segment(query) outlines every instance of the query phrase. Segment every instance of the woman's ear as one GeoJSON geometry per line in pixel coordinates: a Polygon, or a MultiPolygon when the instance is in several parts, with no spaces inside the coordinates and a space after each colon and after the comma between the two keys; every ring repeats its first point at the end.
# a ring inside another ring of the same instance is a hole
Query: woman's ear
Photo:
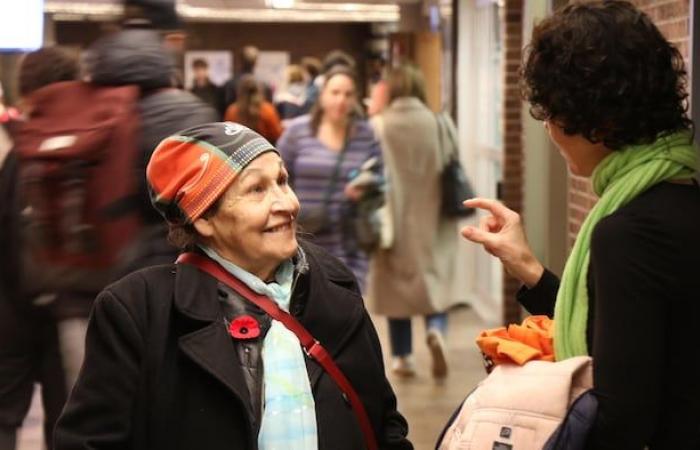
{"type": "Polygon", "coordinates": [[[212,221],[211,223],[211,218],[200,217],[194,221],[193,225],[198,234],[199,234],[203,237],[207,238],[211,238],[214,233],[214,227],[212,221]]]}

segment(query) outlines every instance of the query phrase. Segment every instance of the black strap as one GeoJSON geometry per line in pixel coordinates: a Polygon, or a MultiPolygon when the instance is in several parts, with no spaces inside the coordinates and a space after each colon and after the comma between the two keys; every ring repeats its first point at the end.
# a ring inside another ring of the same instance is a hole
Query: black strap
{"type": "Polygon", "coordinates": [[[443,116],[444,113],[434,113],[437,125],[440,153],[443,158],[443,167],[447,165],[450,161],[459,159],[458,150],[458,145],[456,139],[447,123],[445,123],[446,120],[443,116]],[[446,151],[445,146],[445,142],[443,142],[443,134],[447,134],[451,146],[446,151]]]}

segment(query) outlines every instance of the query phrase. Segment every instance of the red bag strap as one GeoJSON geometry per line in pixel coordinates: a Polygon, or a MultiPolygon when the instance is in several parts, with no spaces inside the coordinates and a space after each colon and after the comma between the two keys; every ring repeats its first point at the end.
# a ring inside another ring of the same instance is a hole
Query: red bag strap
{"type": "Polygon", "coordinates": [[[280,308],[276,303],[266,296],[256,293],[217,263],[211,259],[194,253],[182,253],[175,262],[189,264],[210,275],[230,287],[246,299],[259,307],[274,319],[280,322],[297,336],[306,354],[320,364],[334,381],[350,404],[360,424],[368,450],[378,450],[375,434],[366,411],[358,395],[347,378],[324,347],[311,335],[297,319],[280,308]]]}

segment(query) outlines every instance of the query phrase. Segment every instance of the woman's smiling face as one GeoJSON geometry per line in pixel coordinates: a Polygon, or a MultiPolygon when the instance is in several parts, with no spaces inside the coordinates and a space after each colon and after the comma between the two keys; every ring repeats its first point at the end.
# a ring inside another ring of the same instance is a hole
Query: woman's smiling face
{"type": "Polygon", "coordinates": [[[296,229],[295,219],[299,210],[298,199],[288,184],[288,174],[280,157],[275,152],[268,152],[258,157],[245,168],[222,196],[220,206],[215,214],[207,218],[202,217],[195,221],[194,226],[205,242],[224,258],[264,280],[270,279],[281,262],[293,256],[297,250],[296,229]]]}

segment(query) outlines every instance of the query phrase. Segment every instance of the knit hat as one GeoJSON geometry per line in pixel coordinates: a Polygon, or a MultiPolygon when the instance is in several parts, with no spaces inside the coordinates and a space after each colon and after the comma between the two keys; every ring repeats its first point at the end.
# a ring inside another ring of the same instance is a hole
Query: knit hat
{"type": "Polygon", "coordinates": [[[231,122],[219,122],[196,126],[180,132],[161,141],[150,158],[146,173],[152,204],[170,223],[192,223],[198,218],[225,192],[240,172],[252,161],[263,153],[277,151],[268,141],[252,130],[242,125],[231,122]]]}

